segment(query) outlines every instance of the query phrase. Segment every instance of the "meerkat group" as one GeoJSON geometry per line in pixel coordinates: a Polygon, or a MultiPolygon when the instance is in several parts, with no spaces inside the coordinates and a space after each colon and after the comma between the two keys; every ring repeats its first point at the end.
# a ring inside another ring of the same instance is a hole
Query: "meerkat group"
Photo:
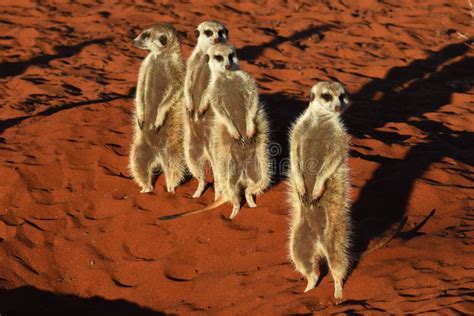
{"type": "Polygon", "coordinates": [[[202,114],[198,115],[198,109],[200,105],[203,94],[209,83],[211,74],[208,63],[205,60],[207,50],[213,45],[227,42],[228,36],[228,31],[223,24],[213,21],[207,21],[200,24],[195,31],[195,35],[197,39],[197,43],[187,63],[187,68],[184,86],[184,90],[186,110],[188,115],[184,120],[184,149],[187,166],[192,175],[198,180],[198,186],[192,198],[197,198],[201,196],[206,186],[206,165],[212,164],[210,149],[210,139],[214,118],[214,113],[212,109],[202,114]]]}
{"type": "MultiPolygon", "coordinates": [[[[200,198],[206,187],[206,166],[210,166],[213,172],[215,201],[206,208],[159,218],[163,220],[191,215],[212,209],[226,202],[233,204],[230,220],[240,212],[242,196],[249,207],[256,207],[255,196],[264,192],[271,180],[268,148],[269,138],[269,124],[263,107],[259,100],[257,85],[252,77],[240,68],[235,46],[228,44],[229,32],[223,24],[215,21],[207,21],[200,24],[195,31],[197,42],[185,67],[177,31],[170,24],[157,24],[143,31],[134,41],[134,46],[151,51],[140,66],[135,103],[134,135],[130,155],[130,167],[133,178],[145,194],[153,190],[152,178],[154,171],[162,171],[165,177],[167,192],[174,192],[185,176],[186,168],[199,183],[192,198],[200,198]]],[[[351,228],[349,198],[349,181],[347,160],[349,144],[348,136],[339,115],[349,104],[347,92],[339,82],[321,81],[311,88],[311,100],[307,109],[290,128],[290,169],[288,182],[291,211],[289,246],[290,257],[296,270],[307,278],[306,292],[315,287],[319,278],[319,260],[325,258],[335,283],[334,296],[338,302],[342,300],[343,284],[350,265],[351,228]]]]}

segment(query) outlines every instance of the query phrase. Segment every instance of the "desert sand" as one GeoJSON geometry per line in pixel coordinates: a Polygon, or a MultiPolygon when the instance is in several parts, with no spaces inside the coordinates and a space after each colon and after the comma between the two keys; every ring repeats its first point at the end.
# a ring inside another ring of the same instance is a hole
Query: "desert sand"
{"type": "Polygon", "coordinates": [[[474,68],[472,42],[474,17],[467,0],[397,1],[258,1],[233,3],[206,1],[53,1],[2,0],[0,10],[0,315],[14,315],[29,312],[65,312],[136,315],[160,313],[271,314],[315,313],[383,313],[474,314],[474,214],[473,207],[474,147],[474,68]],[[229,222],[230,204],[209,212],[172,221],[159,221],[158,217],[203,207],[213,201],[212,187],[198,200],[189,198],[198,183],[189,179],[173,195],[165,192],[163,176],[158,178],[153,194],[141,194],[131,179],[128,166],[134,91],[139,66],[146,53],[131,46],[131,41],[143,28],[156,22],[170,22],[181,32],[184,55],[187,59],[195,42],[193,28],[206,19],[218,19],[229,28],[231,42],[237,46],[242,68],[254,76],[271,121],[275,170],[274,185],[258,200],[256,210],[244,206],[235,220],[229,222]],[[292,268],[287,254],[288,208],[284,178],[288,127],[309,103],[309,88],[318,80],[339,79],[351,94],[352,106],[343,116],[352,138],[350,157],[355,235],[353,252],[361,253],[389,227],[406,216],[406,224],[391,242],[356,261],[344,287],[344,304],[334,305],[332,276],[326,274],[316,289],[304,294],[305,282],[292,268]]]}

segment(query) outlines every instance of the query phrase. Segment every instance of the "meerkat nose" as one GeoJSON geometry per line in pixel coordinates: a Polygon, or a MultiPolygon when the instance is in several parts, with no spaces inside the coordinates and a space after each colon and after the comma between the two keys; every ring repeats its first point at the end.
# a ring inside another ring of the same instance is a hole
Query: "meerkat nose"
{"type": "Polygon", "coordinates": [[[220,38],[215,38],[214,40],[214,44],[219,44],[221,42],[220,38]]]}
{"type": "Polygon", "coordinates": [[[342,108],[341,106],[336,106],[335,109],[336,112],[340,113],[342,108]]]}
{"type": "Polygon", "coordinates": [[[230,70],[231,69],[231,65],[230,64],[226,64],[225,67],[226,70],[230,70]]]}

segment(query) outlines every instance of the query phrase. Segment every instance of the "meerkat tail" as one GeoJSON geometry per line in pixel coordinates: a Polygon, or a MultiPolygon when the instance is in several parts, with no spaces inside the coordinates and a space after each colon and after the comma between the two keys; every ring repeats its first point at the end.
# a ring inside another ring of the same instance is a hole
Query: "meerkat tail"
{"type": "Polygon", "coordinates": [[[159,220],[170,220],[188,216],[196,214],[207,211],[212,210],[222,205],[227,202],[229,201],[223,197],[221,197],[208,206],[202,209],[195,210],[176,214],[163,216],[159,217],[159,220]]]}
{"type": "Polygon", "coordinates": [[[381,248],[388,244],[392,239],[396,237],[398,233],[402,230],[407,221],[407,217],[405,215],[399,222],[395,223],[387,230],[382,238],[376,240],[370,241],[369,245],[362,255],[363,256],[364,256],[372,252],[377,249],[381,248]]]}

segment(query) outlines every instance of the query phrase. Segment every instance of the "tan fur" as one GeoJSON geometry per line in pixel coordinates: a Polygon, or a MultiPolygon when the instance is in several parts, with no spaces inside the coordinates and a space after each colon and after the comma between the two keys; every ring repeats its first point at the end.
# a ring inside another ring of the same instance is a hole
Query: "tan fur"
{"type": "Polygon", "coordinates": [[[305,291],[309,291],[316,286],[319,276],[318,260],[325,257],[335,283],[335,297],[339,302],[343,298],[343,282],[349,268],[350,260],[348,251],[351,240],[351,228],[349,202],[349,192],[350,188],[347,163],[348,149],[348,136],[336,110],[345,107],[348,102],[344,88],[337,82],[320,82],[311,89],[312,100],[308,108],[298,119],[292,128],[290,134],[290,171],[288,183],[290,189],[289,196],[292,208],[289,244],[290,256],[297,271],[303,274],[309,280],[305,291]],[[324,100],[328,94],[333,99],[329,101],[324,100]]]}
{"type": "Polygon", "coordinates": [[[209,83],[210,77],[210,72],[208,64],[203,59],[208,48],[214,44],[227,41],[228,32],[223,24],[213,21],[207,21],[200,24],[196,30],[198,41],[187,63],[187,68],[185,80],[184,92],[186,104],[186,112],[183,121],[185,123],[184,132],[184,147],[185,157],[188,168],[191,173],[198,181],[198,186],[193,196],[195,198],[200,197],[205,189],[205,168],[208,163],[212,164],[212,160],[210,156],[209,142],[211,131],[211,126],[214,119],[214,114],[212,109],[200,116],[195,115],[201,102],[202,96],[209,83]],[[207,36],[206,33],[210,34],[211,31],[213,35],[207,36]]]}
{"type": "Polygon", "coordinates": [[[157,24],[142,32],[134,41],[135,46],[144,49],[150,50],[149,54],[144,60],[140,68],[135,101],[136,106],[133,141],[130,154],[130,167],[133,178],[142,188],[142,194],[153,191],[152,178],[153,170],[161,170],[165,174],[167,191],[172,193],[182,180],[185,172],[183,145],[183,136],[182,119],[184,108],[184,102],[183,87],[185,70],[177,33],[173,26],[166,24],[157,24]]]}
{"type": "Polygon", "coordinates": [[[260,194],[270,183],[269,166],[269,160],[267,150],[269,130],[267,118],[259,102],[257,88],[254,80],[245,72],[239,69],[235,48],[226,44],[219,44],[211,47],[207,53],[211,71],[211,79],[200,106],[198,113],[206,112],[210,104],[216,115],[212,128],[210,150],[213,160],[216,190],[216,200],[222,195],[223,199],[233,204],[231,219],[237,215],[240,209],[241,192],[243,191],[249,207],[256,207],[254,196],[260,194]],[[221,61],[217,60],[218,56],[222,57],[221,61]]]}

